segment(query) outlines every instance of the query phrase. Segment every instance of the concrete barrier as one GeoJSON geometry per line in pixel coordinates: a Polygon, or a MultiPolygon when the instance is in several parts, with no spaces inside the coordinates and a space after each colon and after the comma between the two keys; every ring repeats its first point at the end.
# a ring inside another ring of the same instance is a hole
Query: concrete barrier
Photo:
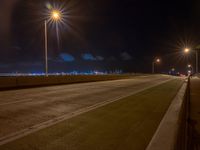
{"type": "Polygon", "coordinates": [[[187,141],[188,135],[188,119],[189,99],[189,95],[188,91],[189,91],[188,81],[186,81],[183,85],[174,99],[171,104],[169,108],[161,122],[158,128],[148,146],[145,150],[185,150],[187,149],[187,145],[188,139],[187,141]]]}
{"type": "Polygon", "coordinates": [[[0,77],[0,88],[4,88],[15,87],[17,86],[17,82],[16,77],[0,77]]]}
{"type": "Polygon", "coordinates": [[[32,87],[41,86],[57,85],[62,84],[70,84],[75,83],[90,82],[101,81],[112,80],[130,78],[136,75],[78,75],[72,76],[74,75],[70,75],[68,76],[47,76],[49,77],[41,76],[30,76],[12,77],[0,77],[0,90],[16,88],[32,87]]]}

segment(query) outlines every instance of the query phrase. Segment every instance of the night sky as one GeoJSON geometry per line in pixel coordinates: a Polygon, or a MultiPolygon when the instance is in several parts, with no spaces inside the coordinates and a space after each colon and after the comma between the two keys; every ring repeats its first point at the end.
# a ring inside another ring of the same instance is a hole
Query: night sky
{"type": "Polygon", "coordinates": [[[49,3],[55,7],[62,6],[67,16],[64,24],[59,24],[59,39],[56,33],[56,26],[49,23],[48,27],[49,65],[50,72],[63,72],[76,70],[81,71],[96,70],[103,71],[120,69],[126,72],[150,72],[153,59],[157,57],[161,57],[162,61],[157,67],[157,72],[167,72],[174,67],[181,72],[185,73],[188,62],[194,65],[194,55],[184,56],[181,51],[185,47],[193,48],[200,43],[200,2],[193,0],[53,0],[46,1],[44,0],[0,0],[0,73],[13,72],[42,72],[44,69],[44,21],[46,17],[47,4],[49,3]]]}

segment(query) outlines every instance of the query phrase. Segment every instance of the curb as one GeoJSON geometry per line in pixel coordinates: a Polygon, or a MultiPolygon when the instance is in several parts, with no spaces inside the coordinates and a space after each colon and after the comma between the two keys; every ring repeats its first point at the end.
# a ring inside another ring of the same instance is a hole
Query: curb
{"type": "Polygon", "coordinates": [[[161,122],[154,135],[152,139],[146,149],[147,150],[174,150],[176,146],[177,142],[178,134],[180,126],[180,120],[184,105],[187,87],[188,82],[185,82],[182,86],[177,94],[173,100],[161,122]]]}

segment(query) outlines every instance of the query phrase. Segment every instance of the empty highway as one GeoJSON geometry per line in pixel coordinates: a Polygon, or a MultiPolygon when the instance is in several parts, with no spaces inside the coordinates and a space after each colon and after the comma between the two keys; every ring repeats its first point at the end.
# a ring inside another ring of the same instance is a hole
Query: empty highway
{"type": "Polygon", "coordinates": [[[16,136],[15,133],[19,133],[25,129],[25,131],[29,130],[31,131],[32,127],[36,126],[48,121],[55,122],[57,117],[58,118],[65,115],[72,114],[77,111],[82,110],[77,114],[82,113],[84,109],[92,108],[93,105],[95,109],[98,105],[105,104],[136,93],[146,89],[157,85],[165,82],[174,78],[172,77],[161,75],[157,75],[149,76],[144,76],[134,77],[130,79],[126,79],[110,81],[97,82],[77,84],[54,86],[44,87],[25,89],[5,91],[0,91],[0,142],[16,136]]]}

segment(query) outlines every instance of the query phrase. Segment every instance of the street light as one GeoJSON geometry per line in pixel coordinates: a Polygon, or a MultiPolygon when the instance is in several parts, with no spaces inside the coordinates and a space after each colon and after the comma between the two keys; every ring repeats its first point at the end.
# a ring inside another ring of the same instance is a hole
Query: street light
{"type": "Polygon", "coordinates": [[[158,58],[156,59],[154,59],[152,63],[152,74],[156,73],[155,72],[155,65],[156,63],[160,63],[161,60],[158,58]]]}
{"type": "Polygon", "coordinates": [[[194,50],[191,50],[187,48],[185,48],[184,51],[184,53],[189,53],[191,51],[195,51],[196,55],[196,73],[198,73],[198,49],[194,50]]]}
{"type": "Polygon", "coordinates": [[[61,12],[58,10],[54,10],[51,12],[51,16],[54,21],[57,21],[61,19],[61,12]]]}
{"type": "Polygon", "coordinates": [[[47,25],[50,20],[55,21],[56,21],[56,22],[61,20],[62,16],[62,15],[61,11],[57,10],[51,10],[50,14],[50,18],[48,18],[48,22],[46,19],[44,23],[45,25],[45,75],[48,76],[48,36],[47,25]]]}
{"type": "Polygon", "coordinates": [[[156,62],[159,63],[160,61],[160,59],[156,59],[156,62]]]}
{"type": "Polygon", "coordinates": [[[189,53],[190,51],[190,49],[186,48],[184,50],[185,53],[189,53]]]}

